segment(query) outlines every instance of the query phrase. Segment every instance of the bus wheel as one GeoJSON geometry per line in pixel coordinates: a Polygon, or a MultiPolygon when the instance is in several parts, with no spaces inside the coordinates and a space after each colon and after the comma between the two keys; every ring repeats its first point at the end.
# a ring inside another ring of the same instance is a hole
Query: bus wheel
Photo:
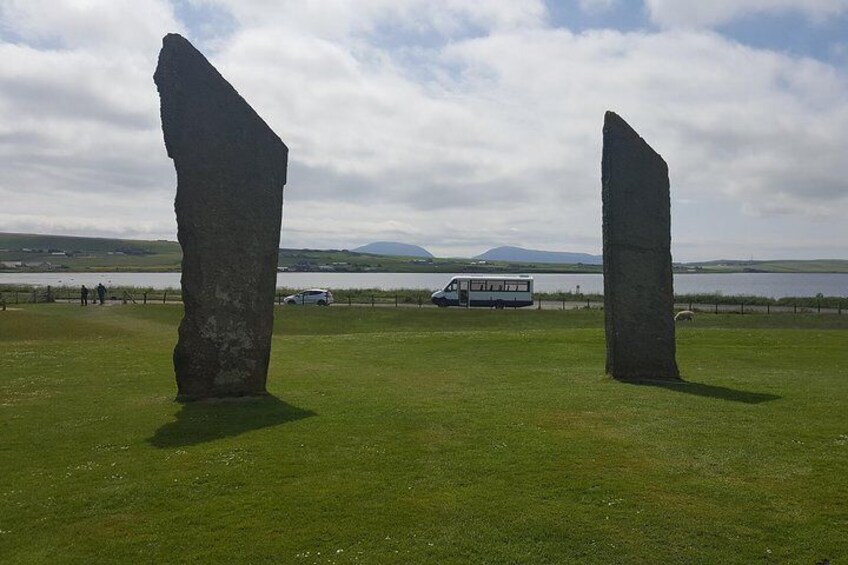
{"type": "Polygon", "coordinates": [[[443,298],[436,301],[436,303],[437,307],[442,308],[448,307],[447,300],[443,298]]]}
{"type": "Polygon", "coordinates": [[[504,303],[501,301],[497,301],[495,304],[495,309],[501,310],[499,309],[504,309],[504,303]]]}

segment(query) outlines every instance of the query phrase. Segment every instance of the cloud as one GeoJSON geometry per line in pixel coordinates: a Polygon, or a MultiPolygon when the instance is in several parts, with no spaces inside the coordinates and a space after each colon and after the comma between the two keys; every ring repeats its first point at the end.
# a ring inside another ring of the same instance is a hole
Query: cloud
{"type": "MultiPolygon", "coordinates": [[[[195,0],[191,3],[232,22],[220,36],[204,37],[199,47],[291,148],[282,244],[295,247],[351,247],[374,240],[401,239],[445,254],[476,253],[496,244],[593,252],[600,250],[600,160],[603,111],[615,109],[668,161],[671,173],[675,237],[691,247],[709,230],[721,233],[730,251],[753,226],[792,219],[798,244],[814,246],[838,233],[848,238],[848,228],[835,227],[848,212],[848,164],[837,149],[848,144],[848,77],[845,70],[820,62],[742,46],[712,31],[672,29],[652,33],[597,30],[578,34],[551,26],[541,2],[448,0],[393,2],[387,0],[254,2],[195,0]]],[[[136,4],[54,3],[56,12],[39,21],[39,3],[0,2],[6,28],[0,50],[0,230],[173,237],[174,170],[162,144],[156,89],[151,79],[163,33],[198,28],[197,22],[179,22],[168,2],[149,2],[153,15],[147,20],[136,4]],[[141,20],[127,35],[116,32],[128,17],[141,20]],[[91,35],[82,32],[90,19],[91,35]]],[[[653,2],[659,13],[670,5],[653,2]]]]}
{"type": "Polygon", "coordinates": [[[175,18],[171,5],[164,1],[154,0],[142,2],[131,0],[88,0],[84,2],[64,0],[3,0],[0,4],[0,18],[4,23],[3,30],[31,44],[42,45],[63,49],[88,48],[101,48],[131,50],[141,49],[159,41],[163,35],[162,30],[177,30],[181,29],[175,18]]]}
{"type": "Polygon", "coordinates": [[[391,0],[263,0],[248,2],[241,0],[195,0],[200,4],[212,5],[227,9],[243,27],[272,25],[279,29],[294,30],[319,37],[336,39],[380,32],[382,28],[391,27],[404,32],[429,33],[451,36],[464,34],[471,28],[479,30],[496,31],[521,27],[533,27],[541,25],[548,16],[543,0],[527,0],[519,3],[511,0],[410,0],[402,2],[391,0]]]}
{"type": "Polygon", "coordinates": [[[707,2],[694,2],[687,0],[644,0],[651,20],[662,27],[711,27],[723,24],[749,16],[771,13],[794,13],[799,14],[813,22],[821,22],[830,17],[848,13],[848,3],[844,0],[714,0],[707,2]]]}

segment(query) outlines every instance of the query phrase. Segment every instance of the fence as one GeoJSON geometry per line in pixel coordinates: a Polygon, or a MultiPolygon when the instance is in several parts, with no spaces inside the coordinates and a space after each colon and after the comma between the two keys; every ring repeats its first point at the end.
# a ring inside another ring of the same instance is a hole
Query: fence
{"type": "MultiPolygon", "coordinates": [[[[848,299],[837,297],[820,297],[776,300],[756,297],[741,297],[735,302],[732,297],[720,297],[721,301],[694,300],[684,296],[677,296],[675,310],[689,309],[696,312],[720,314],[764,314],[781,313],[804,314],[841,314],[848,309],[848,299]]],[[[366,307],[410,307],[421,308],[436,307],[430,301],[430,292],[425,290],[407,289],[396,291],[385,291],[374,289],[359,290],[339,290],[334,293],[336,305],[366,307]]],[[[81,303],[80,289],[76,287],[22,287],[0,286],[0,306],[10,305],[59,302],[68,303],[81,303]]],[[[181,290],[177,289],[142,289],[130,287],[118,287],[108,290],[104,300],[109,303],[140,304],[179,304],[182,300],[181,290]]],[[[583,296],[573,293],[537,293],[534,305],[524,309],[549,310],[603,309],[603,297],[599,295],[583,296]]],[[[293,293],[293,289],[277,289],[274,302],[283,306],[285,297],[293,293]]],[[[89,290],[88,304],[96,304],[97,293],[93,287],[89,290]]]]}
{"type": "MultiPolygon", "coordinates": [[[[48,287],[6,287],[0,288],[0,302],[7,305],[60,302],[65,303],[82,303],[80,287],[48,287]]],[[[156,303],[181,303],[181,291],[172,289],[156,290],[149,289],[147,290],[119,287],[118,288],[108,289],[104,298],[104,302],[115,303],[151,304],[156,303]]],[[[96,288],[90,288],[87,296],[88,304],[95,304],[97,300],[96,288]]]]}

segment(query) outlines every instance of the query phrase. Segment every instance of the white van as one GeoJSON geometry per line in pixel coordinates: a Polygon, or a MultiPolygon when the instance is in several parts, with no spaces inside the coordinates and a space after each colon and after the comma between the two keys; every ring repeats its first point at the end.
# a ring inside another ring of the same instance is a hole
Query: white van
{"type": "Polygon", "coordinates": [[[444,289],[433,293],[430,300],[439,307],[455,306],[466,307],[492,307],[497,308],[533,306],[533,278],[525,275],[517,276],[476,276],[455,276],[444,289]]]}

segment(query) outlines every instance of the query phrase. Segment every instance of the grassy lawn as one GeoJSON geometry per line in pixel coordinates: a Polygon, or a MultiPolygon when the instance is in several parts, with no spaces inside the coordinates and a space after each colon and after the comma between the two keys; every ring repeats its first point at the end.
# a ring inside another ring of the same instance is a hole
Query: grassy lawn
{"type": "Polygon", "coordinates": [[[176,562],[301,563],[813,563],[826,558],[836,565],[848,558],[848,316],[703,315],[678,331],[678,360],[688,384],[669,387],[621,384],[604,377],[603,319],[600,311],[483,311],[347,308],[279,308],[269,380],[270,399],[252,402],[176,405],[171,356],[181,311],[179,306],[80,307],[56,304],[24,307],[0,313],[0,563],[176,562]]]}

